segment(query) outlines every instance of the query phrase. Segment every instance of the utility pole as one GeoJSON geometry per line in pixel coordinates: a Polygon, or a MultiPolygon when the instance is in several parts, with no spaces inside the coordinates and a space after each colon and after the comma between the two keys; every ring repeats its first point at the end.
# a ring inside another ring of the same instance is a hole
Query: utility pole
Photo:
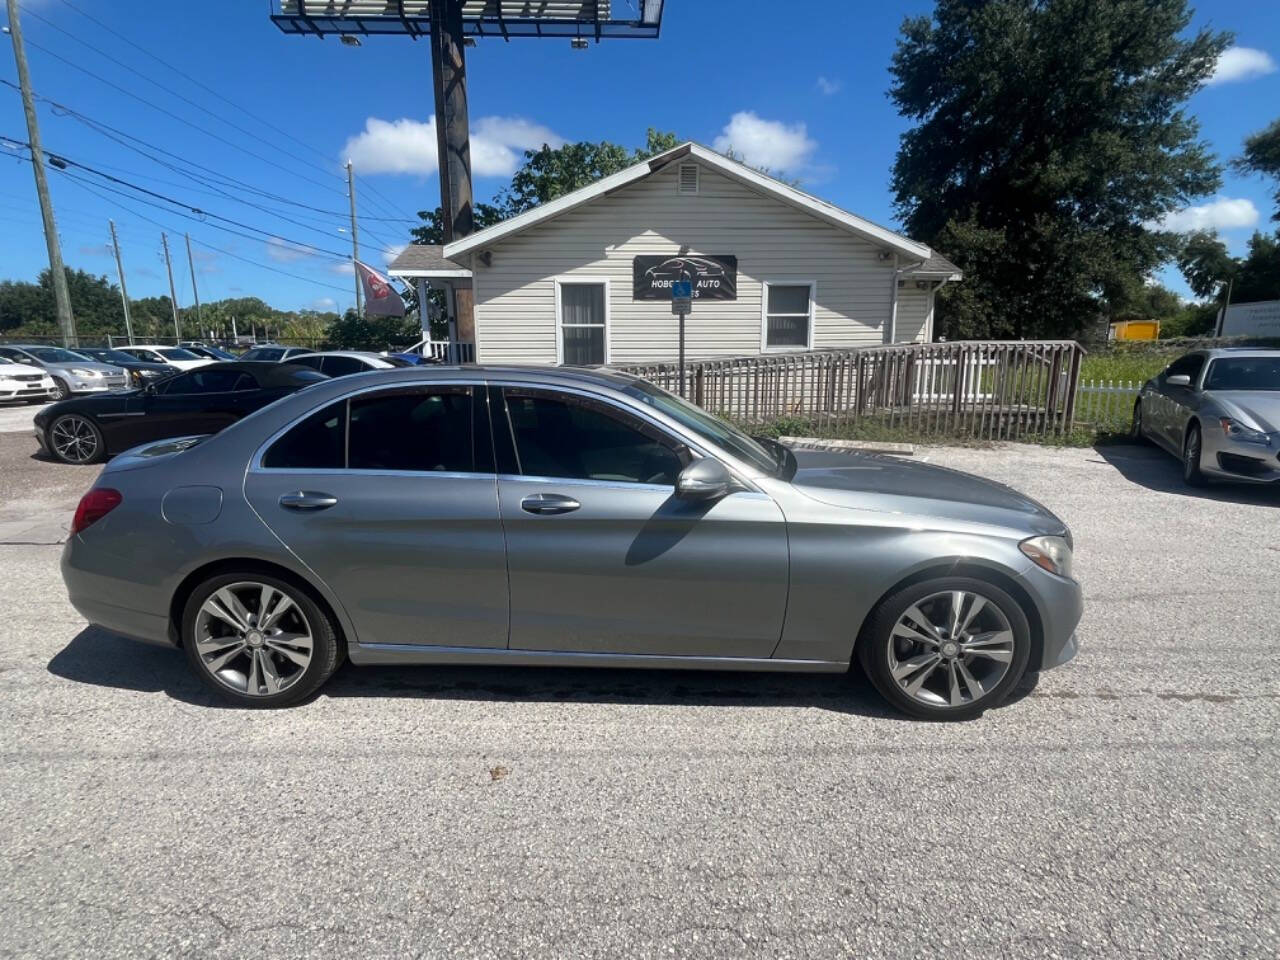
{"type": "Polygon", "coordinates": [[[109,224],[120,284],[126,329],[129,344],[133,346],[134,338],[131,322],[129,302],[119,246],[115,228],[113,221],[109,219],[109,224]]]}
{"type": "Polygon", "coordinates": [[[193,259],[189,234],[185,234],[186,243],[193,287],[193,295],[197,317],[197,330],[200,331],[202,324],[201,315],[201,311],[193,259]]]}
{"type": "Polygon", "coordinates": [[[44,156],[41,144],[19,17],[17,0],[7,0],[8,30],[11,36],[23,105],[27,123],[29,143],[37,193],[41,211],[57,312],[64,346],[73,346],[77,340],[74,320],[55,221],[44,169],[44,156]]]}
{"type": "Polygon", "coordinates": [[[162,242],[171,295],[171,306],[173,315],[175,334],[175,346],[181,340],[178,310],[169,250],[167,243],[167,235],[162,232],[162,242]]]}
{"type": "Polygon", "coordinates": [[[356,299],[355,303],[357,318],[362,314],[362,304],[361,281],[356,265],[359,257],[355,189],[352,164],[349,159],[346,165],[349,190],[353,267],[353,271],[356,299]]]}

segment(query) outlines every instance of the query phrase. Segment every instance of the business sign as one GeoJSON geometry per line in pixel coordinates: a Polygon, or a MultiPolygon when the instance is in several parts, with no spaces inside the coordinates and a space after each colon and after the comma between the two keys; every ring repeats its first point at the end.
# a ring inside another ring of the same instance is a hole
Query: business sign
{"type": "Polygon", "coordinates": [[[633,261],[633,300],[670,300],[672,296],[672,284],[684,280],[692,282],[692,299],[715,300],[736,300],[737,257],[733,256],[678,255],[669,257],[657,256],[636,256],[633,261]]]}
{"type": "Polygon", "coordinates": [[[1280,336],[1280,300],[1233,304],[1226,308],[1219,335],[1225,337],[1242,336],[1271,338],[1280,336]]]}

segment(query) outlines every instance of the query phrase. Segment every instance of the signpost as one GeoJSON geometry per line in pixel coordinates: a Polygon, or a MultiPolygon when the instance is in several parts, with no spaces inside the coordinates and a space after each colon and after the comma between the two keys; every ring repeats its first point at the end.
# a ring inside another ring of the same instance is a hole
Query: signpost
{"type": "Polygon", "coordinates": [[[693,284],[688,278],[670,282],[672,313],[679,316],[678,354],[679,392],[681,397],[686,397],[685,354],[685,318],[691,311],[693,291],[693,284]]]}

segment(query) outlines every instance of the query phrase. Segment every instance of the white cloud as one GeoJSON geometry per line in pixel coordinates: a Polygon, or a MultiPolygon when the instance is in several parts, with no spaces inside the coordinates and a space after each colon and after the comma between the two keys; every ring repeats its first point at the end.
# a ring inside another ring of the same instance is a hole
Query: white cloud
{"type": "Polygon", "coordinates": [[[386,264],[390,264],[408,246],[407,242],[402,244],[391,244],[384,248],[381,252],[383,259],[386,264]]]}
{"type": "Polygon", "coordinates": [[[1218,59],[1213,73],[1206,83],[1212,85],[1249,80],[1277,71],[1277,63],[1266,51],[1253,48],[1233,46],[1225,50],[1218,59]]]}
{"type": "MultiPolygon", "coordinates": [[[[405,118],[389,121],[374,117],[367,118],[364,131],[348,139],[343,152],[344,159],[350,159],[358,174],[394,173],[428,175],[438,170],[436,124],[434,115],[426,122],[405,118]]],[[[523,118],[490,116],[480,118],[470,127],[470,150],[473,176],[510,176],[518,167],[523,150],[540,148],[544,143],[556,148],[564,144],[564,139],[546,127],[523,118]]]]}
{"type": "Polygon", "coordinates": [[[1182,233],[1197,231],[1210,231],[1255,226],[1259,219],[1259,212],[1252,202],[1245,198],[1229,198],[1223,197],[1202,205],[1194,205],[1168,214],[1159,220],[1145,225],[1155,228],[1182,233]]]}
{"type": "Polygon", "coordinates": [[[817,79],[817,86],[821,93],[828,96],[833,95],[841,89],[841,83],[837,80],[832,80],[825,76],[819,76],[817,79]]]}
{"type": "Polygon", "coordinates": [[[310,308],[319,311],[331,311],[335,309],[337,305],[335,299],[330,297],[322,297],[314,300],[310,303],[310,308]]]}
{"type": "Polygon", "coordinates": [[[266,240],[266,251],[269,259],[282,263],[291,263],[314,255],[314,250],[306,246],[272,236],[266,240]]]}
{"type": "Polygon", "coordinates": [[[804,123],[789,125],[776,121],[764,120],[751,111],[741,111],[733,115],[713,144],[716,151],[725,152],[731,150],[749,165],[774,171],[792,171],[803,164],[817,147],[817,143],[809,138],[804,123]]]}
{"type": "Polygon", "coordinates": [[[78,253],[83,256],[113,256],[113,250],[110,244],[105,244],[85,245],[80,245],[78,253]]]}
{"type": "Polygon", "coordinates": [[[350,260],[346,261],[335,261],[330,264],[329,271],[334,274],[339,275],[352,276],[354,273],[354,267],[350,260]]]}

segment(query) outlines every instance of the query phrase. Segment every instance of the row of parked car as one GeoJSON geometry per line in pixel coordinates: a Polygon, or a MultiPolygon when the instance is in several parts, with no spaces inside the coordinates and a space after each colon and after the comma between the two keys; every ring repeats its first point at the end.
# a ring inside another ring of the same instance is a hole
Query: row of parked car
{"type": "Polygon", "coordinates": [[[169,437],[213,433],[283,395],[317,381],[369,371],[411,365],[415,359],[404,355],[353,351],[316,351],[270,344],[253,347],[239,358],[216,347],[196,343],[179,347],[149,344],[115,348],[78,346],[75,350],[36,344],[0,344],[0,401],[55,402],[34,417],[36,437],[45,453],[65,463],[90,464],[139,444],[169,437]]]}

